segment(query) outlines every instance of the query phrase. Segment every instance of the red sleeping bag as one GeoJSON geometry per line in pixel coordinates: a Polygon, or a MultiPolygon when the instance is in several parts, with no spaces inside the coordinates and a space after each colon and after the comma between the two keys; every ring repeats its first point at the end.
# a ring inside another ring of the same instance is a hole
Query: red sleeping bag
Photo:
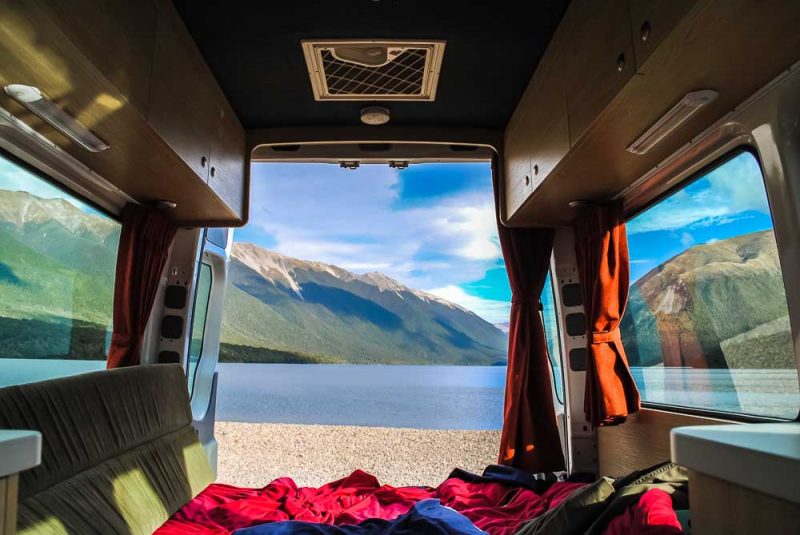
{"type": "Polygon", "coordinates": [[[239,488],[221,484],[212,484],[179,511],[157,531],[158,535],[193,535],[228,534],[235,530],[268,522],[294,520],[330,524],[358,524],[370,517],[391,520],[406,513],[420,500],[437,497],[443,505],[454,509],[468,518],[478,527],[491,534],[511,535],[524,523],[558,504],[584,483],[557,482],[541,495],[531,490],[495,482],[468,482],[458,478],[450,478],[437,487],[401,487],[381,486],[375,477],[358,469],[347,477],[318,488],[298,487],[290,477],[277,479],[262,489],[239,488]]]}

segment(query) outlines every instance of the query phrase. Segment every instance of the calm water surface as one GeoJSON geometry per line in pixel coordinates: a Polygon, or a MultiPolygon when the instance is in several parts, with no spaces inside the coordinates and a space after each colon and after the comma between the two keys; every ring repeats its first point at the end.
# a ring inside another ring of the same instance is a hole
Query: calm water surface
{"type": "Polygon", "coordinates": [[[219,364],[217,419],[234,421],[315,424],[334,424],[442,429],[500,429],[502,421],[505,367],[418,366],[256,364],[228,364],[219,364]]]}
{"type": "MultiPolygon", "coordinates": [[[[439,429],[497,429],[501,428],[506,367],[334,365],[262,364],[218,364],[219,375],[217,409],[217,419],[229,421],[379,426],[439,429]]],[[[710,370],[653,367],[631,369],[644,400],[655,402],[793,419],[797,416],[800,399],[797,370],[710,370]]],[[[16,384],[103,369],[105,362],[87,361],[0,359],[0,386],[16,384]]]]}

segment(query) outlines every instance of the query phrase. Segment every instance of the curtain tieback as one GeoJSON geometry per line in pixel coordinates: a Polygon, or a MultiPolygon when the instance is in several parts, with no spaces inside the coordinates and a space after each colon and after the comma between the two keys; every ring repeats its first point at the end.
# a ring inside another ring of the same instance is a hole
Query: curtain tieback
{"type": "Polygon", "coordinates": [[[619,328],[616,328],[608,331],[591,332],[591,344],[616,343],[621,343],[621,336],[619,328]]]}

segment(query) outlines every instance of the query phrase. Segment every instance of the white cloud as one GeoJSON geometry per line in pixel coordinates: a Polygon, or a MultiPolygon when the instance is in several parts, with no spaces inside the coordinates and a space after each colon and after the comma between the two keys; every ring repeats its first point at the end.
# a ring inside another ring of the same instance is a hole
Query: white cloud
{"type": "Polygon", "coordinates": [[[450,301],[470,310],[482,318],[491,323],[499,323],[509,321],[510,309],[510,302],[485,299],[466,293],[461,287],[454,285],[449,285],[444,287],[427,290],[427,292],[450,301]]]}
{"type": "Polygon", "coordinates": [[[744,153],[729,161],[708,174],[703,181],[710,187],[689,194],[685,189],[680,191],[633,219],[628,226],[628,233],[632,234],[663,230],[689,229],[727,223],[746,217],[743,212],[752,211],[770,213],[761,172],[755,159],[749,153],[744,153]]]}
{"type": "MultiPolygon", "coordinates": [[[[487,191],[466,191],[426,204],[405,205],[401,203],[398,172],[382,165],[365,165],[355,171],[340,169],[332,165],[257,164],[253,167],[250,227],[274,239],[269,248],[290,256],[334,264],[355,272],[379,271],[413,288],[443,288],[480,280],[501,255],[497,237],[493,200],[487,191]]],[[[482,300],[469,301],[483,311],[490,310],[482,300]]],[[[248,240],[246,229],[237,233],[238,239],[248,240]]]]}

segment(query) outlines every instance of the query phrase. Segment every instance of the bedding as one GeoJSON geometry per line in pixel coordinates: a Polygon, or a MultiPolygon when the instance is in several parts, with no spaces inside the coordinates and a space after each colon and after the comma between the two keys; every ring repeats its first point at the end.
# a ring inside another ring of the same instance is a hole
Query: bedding
{"type": "Polygon", "coordinates": [[[222,535],[246,528],[274,522],[293,521],[339,526],[355,526],[372,519],[392,521],[407,513],[420,501],[437,498],[440,505],[452,509],[465,517],[478,528],[493,535],[512,535],[525,522],[556,506],[584,484],[580,482],[552,482],[540,493],[508,481],[500,482],[490,478],[480,481],[472,482],[456,477],[449,478],[437,487],[394,487],[380,484],[375,477],[358,469],[347,477],[318,488],[299,487],[289,478],[280,478],[261,489],[244,489],[214,483],[180,510],[155,533],[159,535],[222,535]]]}
{"type": "Polygon", "coordinates": [[[428,533],[435,535],[487,533],[491,535],[542,535],[599,534],[677,535],[684,532],[674,510],[688,507],[686,470],[671,463],[663,463],[621,479],[601,478],[589,484],[581,476],[571,476],[576,480],[558,481],[553,476],[541,478],[506,467],[488,467],[481,476],[458,470],[437,487],[394,487],[380,484],[374,476],[359,470],[344,478],[318,488],[300,487],[290,478],[281,478],[260,489],[213,484],[185,506],[157,531],[156,535],[228,535],[281,535],[288,534],[353,535],[428,533]]]}
{"type": "Polygon", "coordinates": [[[414,505],[408,513],[398,516],[395,520],[373,519],[366,520],[357,525],[345,525],[339,526],[296,521],[270,523],[235,531],[236,535],[480,535],[486,533],[474,525],[469,519],[452,509],[441,505],[439,499],[426,499],[414,505]]]}

